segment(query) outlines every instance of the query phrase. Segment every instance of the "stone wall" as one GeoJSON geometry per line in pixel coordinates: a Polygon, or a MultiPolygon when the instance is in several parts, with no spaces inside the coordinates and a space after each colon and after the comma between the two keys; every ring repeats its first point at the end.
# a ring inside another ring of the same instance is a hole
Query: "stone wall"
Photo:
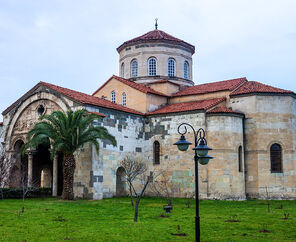
{"type": "MultiPolygon", "coordinates": [[[[196,129],[203,128],[207,131],[206,136],[208,140],[208,145],[214,150],[209,153],[214,157],[207,166],[199,165],[199,181],[200,197],[205,198],[230,199],[245,199],[244,188],[244,176],[243,172],[238,172],[238,154],[237,149],[243,142],[242,116],[228,116],[214,115],[206,117],[204,112],[196,112],[174,115],[148,117],[149,122],[145,127],[145,151],[144,156],[147,158],[150,170],[166,170],[171,177],[172,181],[177,186],[181,186],[181,192],[176,196],[183,196],[188,192],[194,192],[195,183],[194,178],[194,163],[193,159],[194,155],[193,146],[186,152],[181,152],[173,144],[181,137],[177,132],[178,125],[186,121],[196,129]],[[160,165],[153,165],[153,142],[157,140],[160,144],[160,165]]],[[[188,128],[187,141],[194,142],[192,130],[188,128]]]]}
{"type": "Polygon", "coordinates": [[[245,182],[243,169],[239,172],[239,147],[242,146],[242,167],[244,167],[243,146],[243,115],[225,114],[207,114],[207,124],[206,122],[207,131],[208,145],[212,148],[211,155],[215,158],[206,166],[207,172],[206,171],[207,179],[207,194],[209,198],[228,199],[245,199],[245,182]]]}
{"type": "Polygon", "coordinates": [[[116,174],[120,161],[128,155],[135,157],[142,157],[144,146],[144,129],[143,131],[144,120],[143,116],[135,115],[119,111],[102,108],[87,107],[89,111],[94,111],[102,113],[107,116],[95,124],[107,128],[108,132],[116,138],[118,146],[114,147],[107,141],[100,141],[101,147],[99,154],[97,154],[93,149],[92,154],[92,178],[90,182],[93,193],[93,199],[100,199],[104,197],[113,197],[116,193],[116,174]]]}
{"type": "Polygon", "coordinates": [[[249,96],[242,96],[232,97],[230,104],[233,109],[242,111],[246,114],[245,127],[246,147],[245,145],[246,159],[246,191],[249,197],[253,197],[266,198],[267,196],[278,199],[281,198],[296,198],[296,174],[295,170],[296,166],[295,138],[296,132],[295,122],[296,118],[295,100],[293,97],[280,95],[251,95],[249,96]],[[282,150],[282,158],[283,172],[279,173],[272,173],[270,162],[270,146],[275,143],[281,144],[282,150]]]}

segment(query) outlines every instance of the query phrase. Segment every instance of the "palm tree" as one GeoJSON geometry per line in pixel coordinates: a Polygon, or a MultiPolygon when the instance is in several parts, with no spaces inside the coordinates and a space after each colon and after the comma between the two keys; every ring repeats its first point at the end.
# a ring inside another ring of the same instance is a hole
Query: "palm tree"
{"type": "Polygon", "coordinates": [[[30,147],[37,147],[39,143],[43,143],[49,140],[51,147],[51,160],[59,152],[63,152],[63,186],[62,199],[67,200],[73,200],[74,198],[73,187],[74,173],[76,165],[74,153],[77,149],[81,148],[84,144],[89,143],[93,144],[96,148],[97,152],[99,152],[99,144],[98,139],[111,141],[114,147],[116,144],[116,139],[103,127],[95,127],[92,125],[93,121],[101,118],[98,114],[90,113],[84,109],[83,110],[71,111],[64,113],[61,111],[56,111],[49,115],[45,115],[41,116],[41,121],[35,124],[35,126],[27,133],[27,143],[24,145],[23,152],[30,147]]]}

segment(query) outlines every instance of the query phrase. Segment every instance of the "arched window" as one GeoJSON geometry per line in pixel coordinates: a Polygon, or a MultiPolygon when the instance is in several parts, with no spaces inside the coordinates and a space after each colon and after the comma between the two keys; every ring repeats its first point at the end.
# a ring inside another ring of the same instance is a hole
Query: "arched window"
{"type": "Polygon", "coordinates": [[[184,77],[185,79],[189,79],[189,65],[187,61],[185,61],[184,64],[184,77]]]}
{"type": "Polygon", "coordinates": [[[242,146],[239,146],[238,151],[238,168],[239,172],[242,172],[243,171],[242,162],[242,146]]]}
{"type": "Polygon", "coordinates": [[[270,153],[271,169],[271,173],[281,173],[282,171],[282,149],[280,145],[276,143],[274,144],[272,144],[270,148],[270,153]]]}
{"type": "Polygon", "coordinates": [[[131,66],[131,77],[137,77],[138,75],[138,63],[136,59],[134,59],[133,61],[132,59],[131,66]]]}
{"type": "Polygon", "coordinates": [[[126,94],[124,91],[122,94],[122,106],[126,106],[126,94]]]}
{"type": "Polygon", "coordinates": [[[169,59],[168,62],[168,76],[175,76],[175,60],[173,59],[169,59]]]}
{"type": "Polygon", "coordinates": [[[155,76],[156,74],[157,61],[156,60],[154,57],[150,57],[152,58],[149,58],[148,63],[148,75],[151,76],[155,76]]]}
{"type": "Polygon", "coordinates": [[[111,102],[116,103],[116,95],[115,91],[112,91],[111,94],[111,102]]]}
{"type": "Polygon", "coordinates": [[[124,77],[124,66],[125,68],[124,63],[122,63],[121,66],[121,77],[125,78],[124,77]]]}
{"type": "Polygon", "coordinates": [[[153,163],[156,164],[160,164],[160,143],[157,141],[156,140],[153,144],[153,163]]]}

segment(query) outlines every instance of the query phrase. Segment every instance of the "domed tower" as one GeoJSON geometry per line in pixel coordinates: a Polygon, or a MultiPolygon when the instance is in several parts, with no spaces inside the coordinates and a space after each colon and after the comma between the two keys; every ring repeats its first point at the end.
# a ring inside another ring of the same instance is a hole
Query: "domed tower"
{"type": "Polygon", "coordinates": [[[190,86],[194,85],[192,78],[192,56],[195,51],[195,47],[188,43],[164,32],[165,31],[158,30],[156,21],[155,30],[149,32],[145,34],[125,42],[117,48],[119,55],[119,72],[121,77],[135,82],[147,85],[160,80],[168,80],[182,86],[190,86]]]}

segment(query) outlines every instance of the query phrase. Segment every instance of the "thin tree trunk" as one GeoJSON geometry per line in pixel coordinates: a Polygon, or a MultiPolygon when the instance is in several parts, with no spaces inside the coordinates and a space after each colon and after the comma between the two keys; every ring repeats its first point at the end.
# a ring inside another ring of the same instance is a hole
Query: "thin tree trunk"
{"type": "Polygon", "coordinates": [[[138,207],[140,202],[140,198],[137,197],[135,207],[134,222],[137,222],[138,218],[138,207]]]}
{"type": "Polygon", "coordinates": [[[65,200],[73,200],[74,198],[73,186],[74,178],[74,173],[76,165],[75,164],[75,159],[73,154],[65,154],[63,158],[63,186],[62,199],[65,200]]]}
{"type": "Polygon", "coordinates": [[[132,193],[132,189],[131,185],[129,185],[129,189],[131,202],[132,207],[134,207],[134,203],[132,193]]]}
{"type": "Polygon", "coordinates": [[[26,195],[24,189],[23,192],[23,200],[22,211],[20,212],[24,213],[25,205],[25,197],[26,195]]]}

